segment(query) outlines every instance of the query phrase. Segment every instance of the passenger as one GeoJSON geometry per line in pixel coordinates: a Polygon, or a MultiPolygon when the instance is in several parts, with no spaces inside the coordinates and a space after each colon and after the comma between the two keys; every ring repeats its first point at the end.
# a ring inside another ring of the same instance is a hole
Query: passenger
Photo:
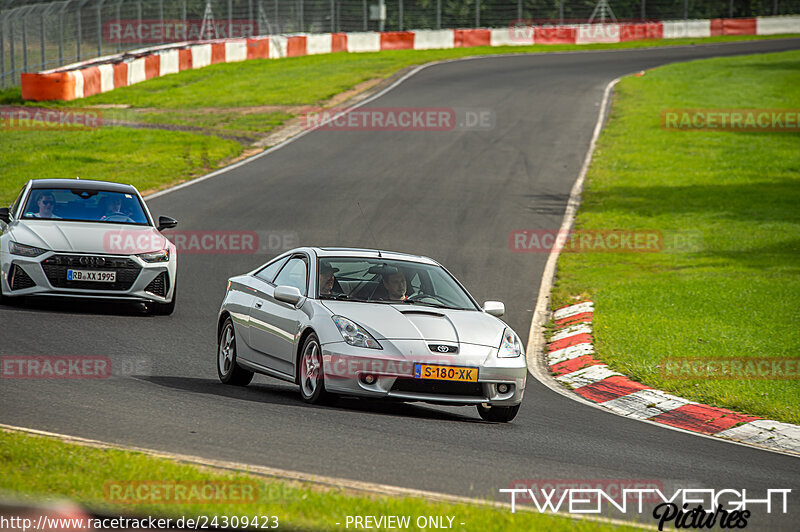
{"type": "Polygon", "coordinates": [[[38,198],[37,202],[38,212],[30,213],[31,216],[41,218],[59,219],[61,218],[53,214],[55,203],[55,199],[53,193],[45,192],[38,198]]]}
{"type": "Polygon", "coordinates": [[[328,296],[334,294],[341,294],[342,292],[337,283],[334,274],[340,270],[327,263],[321,263],[319,277],[319,294],[322,296],[328,296]]]}

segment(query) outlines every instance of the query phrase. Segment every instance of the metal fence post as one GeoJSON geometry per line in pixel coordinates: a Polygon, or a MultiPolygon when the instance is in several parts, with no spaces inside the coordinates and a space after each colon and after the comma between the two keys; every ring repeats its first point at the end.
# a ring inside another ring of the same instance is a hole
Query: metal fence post
{"type": "Polygon", "coordinates": [[[686,21],[688,18],[688,0],[684,0],[684,17],[683,17],[686,21]]]}
{"type": "Polygon", "coordinates": [[[367,2],[368,1],[364,0],[362,1],[363,7],[363,31],[367,31],[368,29],[367,7],[367,2]]]}
{"type": "Polygon", "coordinates": [[[9,16],[9,35],[10,65],[11,83],[14,84],[15,80],[15,72],[16,68],[14,38],[14,27],[13,22],[9,16]]]}
{"type": "Polygon", "coordinates": [[[518,22],[521,21],[522,17],[522,0],[518,0],[517,5],[517,18],[518,22]]]}
{"type": "Polygon", "coordinates": [[[559,24],[562,25],[564,24],[564,0],[559,0],[559,24]]]}
{"type": "Polygon", "coordinates": [[[729,18],[733,18],[734,4],[733,0],[730,0],[729,5],[729,18]]]}
{"type": "Polygon", "coordinates": [[[399,18],[398,22],[399,26],[399,30],[402,31],[403,29],[403,0],[398,0],[398,4],[399,18]]]}
{"type": "Polygon", "coordinates": [[[641,3],[641,19],[644,21],[646,18],[646,0],[642,0],[641,3]]]}
{"type": "Polygon", "coordinates": [[[481,27],[480,26],[480,0],[475,0],[475,28],[481,27]]]}
{"type": "Polygon", "coordinates": [[[5,88],[6,84],[5,77],[6,79],[5,64],[5,34],[4,30],[5,24],[5,18],[3,15],[2,11],[0,11],[0,88],[5,88]]]}
{"type": "Polygon", "coordinates": [[[21,10],[22,14],[22,35],[23,57],[23,72],[28,72],[28,60],[27,37],[26,27],[27,11],[30,9],[26,7],[21,10]]]}
{"type": "Polygon", "coordinates": [[[142,41],[141,36],[142,14],[142,0],[137,0],[137,17],[138,25],[137,27],[138,43],[141,47],[142,41]]]}
{"type": "Polygon", "coordinates": [[[304,28],[304,5],[303,0],[299,0],[299,28],[300,32],[303,32],[304,28]]]}
{"type": "Polygon", "coordinates": [[[437,0],[436,22],[436,27],[437,29],[441,29],[441,0],[437,0]]]}
{"type": "Polygon", "coordinates": [[[232,29],[233,25],[232,18],[232,0],[228,0],[228,21],[227,36],[230,38],[232,34],[232,29]]]}
{"type": "Polygon", "coordinates": [[[41,66],[40,70],[44,70],[46,61],[45,52],[45,17],[53,4],[49,4],[42,12],[40,18],[40,36],[41,58],[41,66]]]}
{"type": "Polygon", "coordinates": [[[98,57],[102,56],[102,12],[101,10],[105,0],[99,0],[97,7],[97,55],[98,57]]]}
{"type": "Polygon", "coordinates": [[[335,29],[334,23],[335,21],[335,4],[334,0],[330,0],[330,33],[334,33],[335,29]]]}

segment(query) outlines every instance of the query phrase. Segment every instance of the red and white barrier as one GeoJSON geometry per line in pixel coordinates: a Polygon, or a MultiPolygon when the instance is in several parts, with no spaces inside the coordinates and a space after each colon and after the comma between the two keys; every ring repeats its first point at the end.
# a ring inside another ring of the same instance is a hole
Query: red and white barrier
{"type": "Polygon", "coordinates": [[[527,45],[611,43],[648,39],[694,38],[721,35],[769,35],[800,32],[800,16],[673,21],[641,23],[586,24],[562,26],[528,26],[488,29],[460,29],[284,35],[176,43],[98,59],[43,72],[22,74],[22,97],[27,100],[71,100],[86,97],[161,76],[220,63],[228,63],[254,59],[269,59],[344,52],[354,53],[409,49],[419,50],[485,46],[514,46],[527,45]]]}
{"type": "Polygon", "coordinates": [[[566,385],[583,398],[629,418],[650,421],[690,431],[763,446],[782,451],[800,452],[800,426],[750,416],[726,409],[706,405],[684,399],[639,383],[618,372],[612,370],[595,357],[592,329],[594,306],[589,300],[554,311],[553,318],[555,329],[548,343],[546,361],[550,371],[556,380],[566,385]]]}

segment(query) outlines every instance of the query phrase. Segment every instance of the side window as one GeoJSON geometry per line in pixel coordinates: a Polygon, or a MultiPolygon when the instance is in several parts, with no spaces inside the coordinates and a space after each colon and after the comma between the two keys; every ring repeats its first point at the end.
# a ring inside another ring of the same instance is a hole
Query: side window
{"type": "Polygon", "coordinates": [[[299,289],[302,295],[306,295],[307,275],[308,266],[306,257],[297,256],[293,256],[286,264],[275,279],[273,284],[277,286],[293,286],[299,289]]]}
{"type": "Polygon", "coordinates": [[[14,203],[11,205],[10,210],[11,214],[16,217],[16,212],[19,205],[22,199],[22,197],[25,191],[25,186],[23,186],[23,187],[16,199],[14,203]]]}
{"type": "Polygon", "coordinates": [[[265,281],[271,283],[282,266],[285,264],[289,257],[285,257],[274,261],[266,266],[256,273],[256,276],[265,281]]]}

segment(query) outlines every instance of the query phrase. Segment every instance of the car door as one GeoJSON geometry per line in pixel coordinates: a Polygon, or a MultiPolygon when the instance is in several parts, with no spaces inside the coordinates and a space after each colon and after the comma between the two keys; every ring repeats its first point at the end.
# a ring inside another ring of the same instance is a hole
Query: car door
{"type": "Polygon", "coordinates": [[[274,299],[275,286],[295,286],[305,296],[308,291],[309,258],[303,254],[297,254],[289,258],[271,283],[257,277],[254,285],[257,290],[250,313],[250,344],[259,354],[261,364],[287,375],[292,375],[294,370],[294,349],[295,339],[300,327],[302,311],[290,304],[274,299]]]}

